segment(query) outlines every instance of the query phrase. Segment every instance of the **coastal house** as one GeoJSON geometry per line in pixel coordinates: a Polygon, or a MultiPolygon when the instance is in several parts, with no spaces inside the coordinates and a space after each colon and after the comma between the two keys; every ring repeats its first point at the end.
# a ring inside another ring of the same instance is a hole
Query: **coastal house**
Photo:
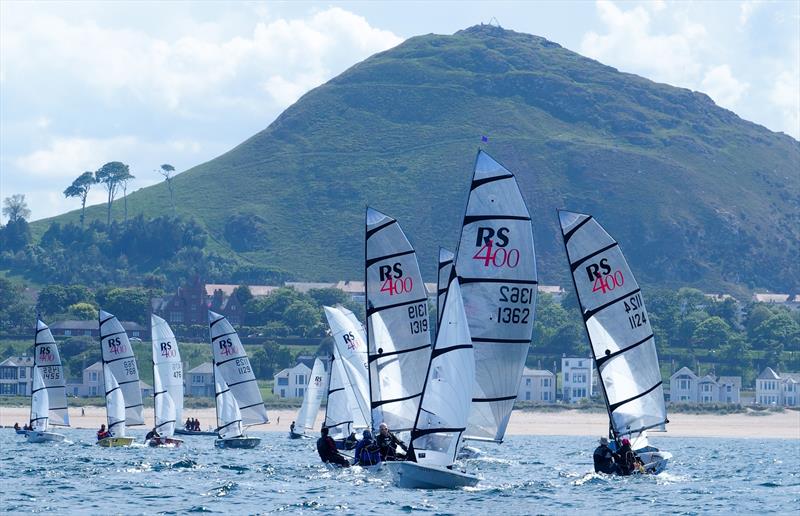
{"type": "Polygon", "coordinates": [[[736,404],[741,403],[741,390],[742,380],[740,376],[720,376],[717,380],[719,391],[718,401],[722,403],[731,403],[736,404]]]}
{"type": "Polygon", "coordinates": [[[551,403],[555,402],[556,386],[556,378],[553,372],[545,370],[524,368],[518,392],[518,400],[523,401],[533,401],[551,403]]]}
{"type": "Polygon", "coordinates": [[[796,295],[784,294],[762,293],[757,293],[753,295],[752,301],[757,302],[775,304],[779,304],[795,310],[800,309],[800,294],[796,295]]]}
{"type": "Polygon", "coordinates": [[[714,403],[718,401],[719,395],[719,386],[713,374],[707,374],[697,381],[697,399],[694,401],[701,403],[714,403]]]}
{"type": "Polygon", "coordinates": [[[561,286],[543,285],[538,285],[537,289],[539,293],[545,293],[550,295],[553,297],[553,301],[560,304],[565,294],[565,290],[561,286]]]}
{"type": "Polygon", "coordinates": [[[30,396],[32,388],[32,378],[33,358],[28,356],[22,356],[10,357],[0,362],[0,396],[30,396]]]}
{"type": "Polygon", "coordinates": [[[757,404],[785,406],[798,406],[800,391],[798,387],[800,384],[800,373],[776,373],[771,367],[766,367],[756,379],[755,399],[757,404]]]}
{"type": "Polygon", "coordinates": [[[688,367],[683,367],[670,376],[670,401],[674,403],[679,402],[696,403],[698,398],[698,377],[688,367]]]}
{"type": "MultiPolygon", "coordinates": [[[[50,325],[51,334],[55,337],[72,337],[83,336],[95,338],[99,338],[99,325],[97,320],[66,320],[64,321],[58,321],[50,325]]],[[[126,321],[119,321],[129,338],[137,338],[143,340],[149,340],[150,336],[149,329],[142,325],[134,322],[126,321]]]]}
{"type": "Polygon", "coordinates": [[[192,281],[180,286],[174,295],[164,298],[151,298],[151,309],[157,315],[165,319],[169,324],[198,325],[204,325],[208,323],[208,303],[205,286],[199,277],[195,277],[192,281]]]}
{"type": "Polygon", "coordinates": [[[79,389],[78,395],[82,397],[89,397],[104,396],[104,384],[102,363],[98,361],[85,368],[82,375],[83,381],[79,389]]]}
{"type": "Polygon", "coordinates": [[[562,356],[562,398],[564,402],[571,403],[575,403],[581,400],[588,399],[593,396],[593,374],[594,370],[593,359],[581,357],[570,357],[562,356]]]}
{"type": "Polygon", "coordinates": [[[273,394],[278,397],[283,398],[292,398],[303,397],[311,374],[311,368],[303,363],[299,363],[291,368],[286,368],[277,373],[273,377],[273,394]]]}
{"type": "Polygon", "coordinates": [[[211,362],[205,362],[188,371],[188,374],[185,376],[186,380],[185,391],[188,396],[199,397],[215,397],[215,392],[213,370],[213,366],[211,362]]]}

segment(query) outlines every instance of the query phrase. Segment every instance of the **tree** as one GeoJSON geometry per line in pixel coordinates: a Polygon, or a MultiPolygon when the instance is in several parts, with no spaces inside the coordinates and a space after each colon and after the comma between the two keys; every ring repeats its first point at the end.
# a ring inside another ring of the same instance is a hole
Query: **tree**
{"type": "Polygon", "coordinates": [[[86,171],[73,181],[73,182],[64,192],[65,197],[79,197],[81,200],[81,214],[80,219],[82,228],[84,227],[85,215],[85,206],[88,194],[92,186],[97,183],[97,180],[91,171],[86,171]]]}
{"type": "Polygon", "coordinates": [[[111,220],[111,207],[117,191],[120,185],[120,181],[129,178],[133,178],[130,174],[128,165],[115,161],[107,163],[95,172],[96,182],[104,184],[107,191],[107,224],[110,228],[111,220]]]}
{"type": "Polygon", "coordinates": [[[233,290],[232,295],[236,297],[239,303],[243,306],[253,298],[253,296],[248,286],[243,284],[237,287],[233,290]]]}
{"type": "Polygon", "coordinates": [[[129,173],[127,175],[123,175],[118,178],[120,184],[123,192],[124,210],[124,222],[127,226],[128,209],[127,211],[127,188],[129,181],[130,181],[136,178],[129,173]]]}
{"type": "Polygon", "coordinates": [[[117,316],[120,321],[133,321],[144,325],[150,308],[150,297],[147,291],[141,288],[113,288],[104,293],[101,300],[98,294],[98,300],[101,304],[102,309],[117,316]]]}
{"type": "Polygon", "coordinates": [[[162,164],[160,168],[160,174],[164,177],[167,184],[170,195],[170,200],[173,212],[174,216],[176,208],[174,201],[174,188],[173,181],[174,177],[173,174],[175,169],[172,165],[168,164],[162,164]]]}
{"type": "Polygon", "coordinates": [[[25,218],[19,217],[13,221],[9,220],[7,224],[0,228],[0,249],[16,252],[22,250],[31,243],[31,237],[30,226],[25,218]]]}
{"type": "Polygon", "coordinates": [[[77,319],[82,320],[93,320],[97,319],[98,315],[98,311],[92,304],[83,302],[81,303],[72,304],[68,307],[68,311],[69,315],[77,319]]]}
{"type": "Polygon", "coordinates": [[[20,219],[28,219],[32,212],[29,210],[25,201],[25,194],[15,194],[4,199],[4,205],[2,212],[8,219],[9,223],[15,222],[20,219]]]}
{"type": "Polygon", "coordinates": [[[727,346],[731,336],[731,330],[729,325],[721,318],[717,316],[712,316],[701,322],[694,330],[691,338],[692,346],[696,349],[716,350],[727,346]]]}

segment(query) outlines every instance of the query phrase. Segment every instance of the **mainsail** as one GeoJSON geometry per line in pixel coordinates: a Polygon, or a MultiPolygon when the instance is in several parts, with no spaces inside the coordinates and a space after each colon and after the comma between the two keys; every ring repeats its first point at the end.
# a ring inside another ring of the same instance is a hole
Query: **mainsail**
{"type": "Polygon", "coordinates": [[[47,431],[48,425],[59,426],[69,426],[69,422],[64,375],[58,348],[48,327],[44,322],[38,319],[35,339],[33,377],[30,424],[33,429],[39,431],[47,431]]]}
{"type": "Polygon", "coordinates": [[[440,326],[432,352],[419,411],[411,435],[411,448],[417,463],[449,467],[454,462],[459,441],[466,428],[470,409],[475,370],[475,362],[469,329],[456,272],[452,270],[443,305],[440,326]]]}
{"type": "Polygon", "coordinates": [[[439,249],[437,283],[437,320],[441,320],[446,292],[452,269],[455,256],[451,251],[440,247],[439,249]]]}
{"type": "Polygon", "coordinates": [[[371,423],[375,428],[383,421],[394,431],[411,431],[418,408],[431,351],[426,289],[421,276],[415,252],[396,220],[368,207],[366,217],[365,258],[365,279],[369,374],[371,393],[371,423]]]}
{"type": "Polygon", "coordinates": [[[215,402],[217,417],[217,431],[220,438],[225,439],[239,437],[243,435],[242,415],[237,402],[230,388],[225,381],[223,375],[215,364],[213,367],[215,386],[215,402]]]}
{"type": "Polygon", "coordinates": [[[155,315],[151,315],[151,331],[154,378],[154,390],[155,424],[160,435],[170,438],[174,433],[176,421],[181,421],[182,417],[184,388],[183,381],[183,369],[177,341],[171,329],[165,320],[155,315]]]}
{"type": "Polygon", "coordinates": [[[607,405],[614,437],[640,433],[647,429],[664,430],[667,421],[661,374],[653,334],[640,289],[616,241],[589,215],[559,210],[559,221],[576,291],[607,405]]]}
{"type": "Polygon", "coordinates": [[[236,410],[240,413],[241,424],[245,426],[267,423],[268,419],[267,414],[259,388],[244,348],[236,332],[225,317],[209,310],[209,326],[213,353],[215,380],[218,388],[217,393],[218,416],[220,409],[220,396],[224,396],[224,409],[228,410],[227,396],[230,395],[236,405],[236,410]]]}
{"type": "Polygon", "coordinates": [[[474,349],[476,365],[473,397],[466,438],[501,442],[517,395],[532,336],[537,288],[537,276],[531,219],[514,175],[484,152],[478,151],[455,264],[461,276],[460,283],[474,349]]]}
{"type": "MultiPolygon", "coordinates": [[[[144,425],[142,397],[138,370],[132,347],[125,331],[120,323],[114,315],[101,310],[99,318],[99,327],[107,404],[108,409],[109,392],[117,392],[117,387],[122,396],[124,411],[123,426],[144,425]]],[[[111,416],[109,412],[109,426],[111,423],[111,416]]]]}
{"type": "Polygon", "coordinates": [[[296,420],[295,433],[302,434],[306,434],[311,432],[323,398],[327,384],[328,384],[324,364],[318,357],[314,362],[310,378],[305,391],[303,401],[296,420]]]}
{"type": "Polygon", "coordinates": [[[108,425],[108,431],[114,437],[125,437],[126,431],[126,415],[125,400],[122,389],[115,377],[108,364],[103,364],[104,375],[106,392],[105,393],[108,425]]]}
{"type": "Polygon", "coordinates": [[[325,426],[330,429],[330,435],[335,438],[344,438],[355,429],[368,428],[369,402],[369,389],[367,351],[363,328],[352,312],[343,307],[326,307],[323,308],[330,327],[334,343],[325,420],[325,426]]]}

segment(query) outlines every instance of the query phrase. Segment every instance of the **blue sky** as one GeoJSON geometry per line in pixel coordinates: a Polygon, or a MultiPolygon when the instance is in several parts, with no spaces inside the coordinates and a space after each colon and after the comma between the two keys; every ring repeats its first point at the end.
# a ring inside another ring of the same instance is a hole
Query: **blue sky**
{"type": "MultiPolygon", "coordinates": [[[[477,2],[26,2],[0,1],[0,198],[23,192],[35,220],[80,207],[76,199],[64,199],[62,192],[79,174],[113,160],[127,162],[136,178],[129,192],[163,180],[155,170],[164,162],[182,171],[221,154],[268,125],[304,92],[321,84],[370,55],[396,45],[411,36],[430,33],[447,34],[494,18],[503,27],[546,37],[570,49],[620,69],[661,82],[705,92],[720,105],[768,128],[800,139],[800,1],[727,1],[689,2],[645,1],[477,2]]],[[[103,202],[99,187],[90,196],[90,204],[103,202]]]]}

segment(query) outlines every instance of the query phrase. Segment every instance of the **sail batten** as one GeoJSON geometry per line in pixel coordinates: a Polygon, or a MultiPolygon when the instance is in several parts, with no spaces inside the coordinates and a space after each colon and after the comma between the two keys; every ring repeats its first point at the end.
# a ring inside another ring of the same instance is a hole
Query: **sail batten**
{"type": "Polygon", "coordinates": [[[119,437],[124,436],[125,427],[130,426],[145,425],[139,373],[132,346],[122,325],[114,315],[101,310],[99,316],[100,324],[99,328],[105,388],[107,392],[106,400],[109,424],[110,429],[113,420],[115,426],[120,426],[113,435],[119,437]],[[125,414],[120,418],[119,410],[125,414]]]}
{"type": "Polygon", "coordinates": [[[371,208],[367,208],[365,230],[365,278],[369,382],[370,386],[371,426],[376,427],[383,421],[394,431],[411,430],[418,408],[430,352],[431,343],[428,318],[427,292],[421,276],[415,252],[396,220],[371,208]]]}
{"type": "Polygon", "coordinates": [[[667,421],[662,380],[653,333],[640,289],[618,244],[593,217],[583,214],[559,210],[559,221],[576,292],[610,419],[614,436],[631,435],[650,429],[664,430],[667,421]]]}
{"type": "Polygon", "coordinates": [[[536,266],[531,217],[513,174],[483,151],[478,151],[455,261],[472,340],[476,365],[471,411],[464,438],[501,442],[509,420],[532,338],[538,280],[536,266]]]}

